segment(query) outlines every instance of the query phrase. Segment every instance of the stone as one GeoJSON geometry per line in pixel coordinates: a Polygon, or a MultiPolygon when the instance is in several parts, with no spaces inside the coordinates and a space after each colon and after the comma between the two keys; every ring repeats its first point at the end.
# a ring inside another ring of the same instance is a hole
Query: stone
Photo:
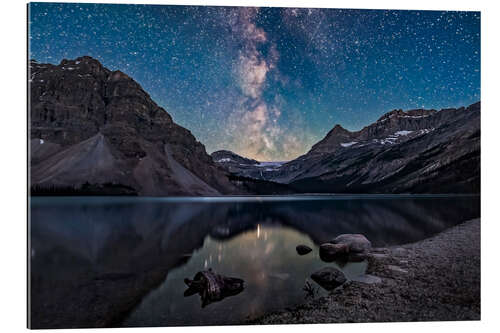
{"type": "Polygon", "coordinates": [[[344,275],[343,272],[333,267],[325,267],[311,275],[311,279],[325,289],[329,291],[334,289],[344,284],[347,280],[344,275]]]}
{"type": "Polygon", "coordinates": [[[309,253],[313,250],[309,247],[301,244],[296,247],[296,250],[299,255],[304,255],[309,253]]]}
{"type": "Polygon", "coordinates": [[[346,244],[349,248],[349,252],[365,252],[371,249],[371,243],[364,235],[360,234],[343,234],[336,237],[331,243],[336,244],[346,244]]]}
{"type": "Polygon", "coordinates": [[[371,253],[370,256],[375,259],[379,260],[388,258],[389,256],[388,254],[382,253],[371,253]]]}
{"type": "Polygon", "coordinates": [[[367,284],[375,284],[383,282],[381,281],[383,280],[379,277],[372,275],[368,274],[364,274],[354,278],[353,281],[359,282],[367,284]]]}
{"type": "Polygon", "coordinates": [[[400,247],[393,249],[392,253],[394,256],[403,257],[407,256],[408,254],[408,250],[404,248],[400,247]]]}
{"type": "Polygon", "coordinates": [[[350,262],[361,262],[368,259],[368,254],[364,252],[351,252],[348,254],[347,261],[350,262]]]}
{"type": "Polygon", "coordinates": [[[343,244],[337,244],[325,243],[320,246],[320,257],[323,261],[327,262],[331,262],[340,259],[345,259],[349,252],[349,249],[347,245],[343,244]]]}
{"type": "Polygon", "coordinates": [[[394,265],[388,265],[387,268],[394,272],[405,274],[409,272],[408,271],[398,266],[394,265]]]}

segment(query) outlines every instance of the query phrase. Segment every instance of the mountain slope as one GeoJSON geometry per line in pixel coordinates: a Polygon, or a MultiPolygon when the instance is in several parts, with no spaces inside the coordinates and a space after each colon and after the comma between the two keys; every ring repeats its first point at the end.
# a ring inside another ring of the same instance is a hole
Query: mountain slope
{"type": "Polygon", "coordinates": [[[92,57],[81,57],[74,60],[63,60],[59,65],[30,63],[30,125],[31,147],[31,186],[44,187],[68,186],[78,188],[86,183],[95,184],[109,183],[122,185],[133,188],[139,195],[210,195],[239,192],[229,181],[226,171],[217,166],[206,152],[204,146],[186,129],[174,123],[170,115],[155,103],[139,84],[122,72],[108,70],[92,57]]]}
{"type": "Polygon", "coordinates": [[[63,186],[71,186],[75,180],[79,178],[79,183],[83,183],[87,181],[94,183],[115,182],[121,181],[115,171],[118,167],[118,162],[111,152],[110,146],[102,134],[100,133],[92,137],[77,144],[73,145],[54,154],[48,158],[40,162],[31,174],[33,183],[58,183],[63,186]]]}

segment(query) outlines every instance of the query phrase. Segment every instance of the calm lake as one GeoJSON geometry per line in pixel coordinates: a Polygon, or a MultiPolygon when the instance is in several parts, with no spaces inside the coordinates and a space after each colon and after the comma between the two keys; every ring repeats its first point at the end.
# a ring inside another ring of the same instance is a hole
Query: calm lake
{"type": "Polygon", "coordinates": [[[327,293],[309,278],[312,273],[325,266],[333,266],[341,269],[348,279],[354,279],[365,272],[367,262],[327,263],[321,261],[318,254],[318,245],[344,233],[362,233],[377,247],[395,245],[418,241],[480,214],[480,196],[420,195],[350,195],[332,196],[309,196],[178,198],[88,197],[31,197],[30,254],[32,327],[37,328],[115,326],[205,325],[237,323],[302,303],[306,300],[305,283],[309,282],[321,295],[327,293]],[[210,268],[220,274],[245,280],[245,289],[238,294],[202,307],[199,295],[183,296],[187,288],[183,280],[210,268]],[[299,256],[294,248],[300,244],[309,245],[314,251],[304,256],[299,256]]]}

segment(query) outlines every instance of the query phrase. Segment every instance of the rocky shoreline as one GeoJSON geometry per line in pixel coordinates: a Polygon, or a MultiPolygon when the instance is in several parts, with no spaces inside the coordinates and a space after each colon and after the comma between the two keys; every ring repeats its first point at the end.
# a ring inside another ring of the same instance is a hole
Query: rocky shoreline
{"type": "Polygon", "coordinates": [[[290,324],[311,323],[433,321],[480,320],[480,218],[464,222],[430,238],[411,244],[394,247],[372,249],[368,256],[367,275],[381,278],[379,282],[370,284],[354,281],[349,281],[330,292],[329,296],[318,298],[300,306],[277,313],[268,314],[245,324],[290,324]]]}

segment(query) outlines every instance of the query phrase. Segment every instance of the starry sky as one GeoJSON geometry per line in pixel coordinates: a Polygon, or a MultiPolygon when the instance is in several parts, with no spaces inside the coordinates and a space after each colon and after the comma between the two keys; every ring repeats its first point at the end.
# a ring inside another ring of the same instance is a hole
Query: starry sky
{"type": "Polygon", "coordinates": [[[305,153],[337,123],[350,130],[357,130],[375,121],[383,114],[394,109],[460,107],[480,100],[480,12],[320,9],[135,5],[31,3],[29,7],[29,53],[36,61],[57,64],[62,60],[87,55],[94,57],[111,70],[120,70],[132,77],[150,94],[154,101],[171,114],[175,122],[187,128],[206,146],[207,152],[223,149],[263,161],[286,161],[305,153]]]}

